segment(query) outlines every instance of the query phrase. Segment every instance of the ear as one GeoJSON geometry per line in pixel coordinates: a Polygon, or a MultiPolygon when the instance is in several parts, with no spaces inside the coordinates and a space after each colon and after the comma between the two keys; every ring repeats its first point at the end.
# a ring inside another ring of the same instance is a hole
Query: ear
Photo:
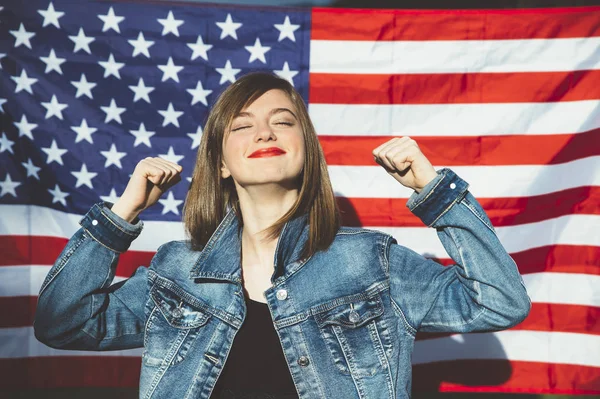
{"type": "Polygon", "coordinates": [[[221,177],[224,179],[226,179],[231,176],[231,173],[227,167],[224,161],[222,161],[221,172],[221,177]]]}

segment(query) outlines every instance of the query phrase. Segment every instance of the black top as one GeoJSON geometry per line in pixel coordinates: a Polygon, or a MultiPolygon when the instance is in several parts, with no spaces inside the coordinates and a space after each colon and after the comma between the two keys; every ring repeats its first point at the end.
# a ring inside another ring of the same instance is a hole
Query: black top
{"type": "Polygon", "coordinates": [[[273,324],[267,304],[245,297],[247,306],[247,314],[243,324],[235,337],[231,350],[211,396],[212,399],[297,399],[298,396],[289,371],[277,333],[273,324]]]}

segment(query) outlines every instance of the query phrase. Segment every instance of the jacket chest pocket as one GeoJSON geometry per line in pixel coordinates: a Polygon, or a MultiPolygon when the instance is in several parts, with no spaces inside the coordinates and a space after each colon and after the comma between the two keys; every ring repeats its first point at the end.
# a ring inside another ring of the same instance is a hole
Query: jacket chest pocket
{"type": "Polygon", "coordinates": [[[183,361],[198,336],[212,315],[207,312],[195,301],[177,293],[178,289],[174,287],[169,288],[155,283],[151,289],[149,303],[151,310],[146,324],[144,340],[144,350],[142,356],[143,363],[150,366],[169,365],[174,365],[183,361]]]}
{"type": "Polygon", "coordinates": [[[343,304],[315,315],[316,322],[332,357],[333,362],[343,374],[351,374],[356,377],[373,376],[387,367],[387,356],[391,351],[391,344],[389,334],[383,316],[384,309],[380,295],[366,299],[358,300],[343,304]]]}

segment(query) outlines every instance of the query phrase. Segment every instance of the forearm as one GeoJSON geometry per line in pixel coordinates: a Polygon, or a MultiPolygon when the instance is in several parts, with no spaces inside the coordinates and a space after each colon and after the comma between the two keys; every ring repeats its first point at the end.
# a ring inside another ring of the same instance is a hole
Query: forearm
{"type": "MultiPolygon", "coordinates": [[[[121,304],[118,295],[114,295],[109,288],[114,278],[120,253],[125,251],[141,231],[143,223],[138,221],[137,225],[125,224],[101,206],[94,205],[80,221],[81,227],[71,238],[55,262],[42,285],[40,290],[34,323],[35,334],[38,339],[50,346],[68,349],[81,349],[102,350],[105,343],[119,335],[136,334],[138,329],[135,315],[125,316],[135,318],[130,319],[131,323],[123,323],[123,329],[118,329],[111,318],[128,313],[125,304],[121,304]]],[[[112,347],[129,344],[117,340],[112,343],[112,347]]]]}

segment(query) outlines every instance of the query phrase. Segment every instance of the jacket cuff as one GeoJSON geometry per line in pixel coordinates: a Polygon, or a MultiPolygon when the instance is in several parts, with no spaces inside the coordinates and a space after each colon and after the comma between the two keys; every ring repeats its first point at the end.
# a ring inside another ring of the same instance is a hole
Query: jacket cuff
{"type": "Polygon", "coordinates": [[[111,210],[113,203],[106,201],[95,203],[79,222],[80,225],[86,229],[93,238],[103,245],[116,252],[121,253],[127,251],[132,242],[138,237],[143,228],[143,222],[137,217],[130,223],[116,214],[111,210]]]}
{"type": "Polygon", "coordinates": [[[447,167],[437,171],[438,176],[428,183],[420,193],[413,192],[407,202],[407,207],[428,226],[432,226],[453,204],[461,200],[466,194],[468,190],[469,184],[447,167]]]}

